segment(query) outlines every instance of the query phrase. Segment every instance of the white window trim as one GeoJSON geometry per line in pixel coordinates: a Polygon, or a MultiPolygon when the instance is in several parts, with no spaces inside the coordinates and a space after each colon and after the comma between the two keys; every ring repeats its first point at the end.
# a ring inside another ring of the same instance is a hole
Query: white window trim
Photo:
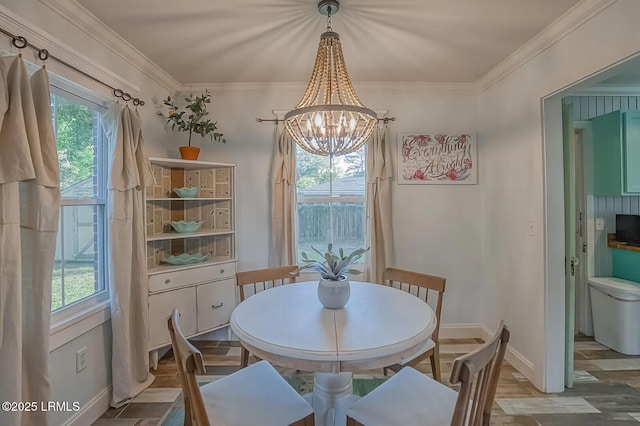
{"type": "MultiPolygon", "coordinates": [[[[49,348],[50,352],[64,345],[91,330],[110,320],[111,314],[109,280],[108,274],[110,258],[109,253],[109,230],[107,214],[108,204],[106,197],[107,188],[105,187],[96,197],[88,198],[68,199],[61,200],[61,206],[97,205],[104,204],[104,259],[102,267],[104,276],[104,283],[105,289],[88,297],[63,307],[51,313],[49,348]]],[[[69,98],[93,108],[106,108],[107,102],[103,99],[101,100],[86,92],[81,95],[70,90],[66,87],[60,87],[59,82],[54,76],[52,82],[51,92],[69,98]]],[[[105,138],[102,142],[102,154],[103,167],[102,173],[108,174],[109,156],[108,142],[105,138]]]]}
{"type": "MultiPolygon", "coordinates": [[[[297,208],[300,204],[307,203],[358,203],[362,202],[365,209],[365,244],[368,244],[368,237],[366,229],[367,187],[367,177],[365,173],[365,192],[363,196],[349,196],[342,197],[338,196],[320,197],[296,197],[296,215],[297,213],[297,208]]],[[[364,258],[361,263],[354,264],[351,268],[361,272],[357,275],[349,275],[349,280],[358,281],[362,280],[352,278],[364,277],[367,262],[364,258]]],[[[300,273],[298,281],[312,281],[321,278],[319,273],[309,270],[305,270],[300,273]]],[[[296,222],[296,234],[294,251],[297,257],[298,245],[298,231],[296,222]]],[[[365,146],[365,166],[367,163],[368,151],[368,147],[365,146]]],[[[295,146],[296,158],[299,147],[295,146]]],[[[296,172],[296,184],[299,177],[296,172]]],[[[389,112],[385,111],[383,115],[389,112]]]]}
{"type": "Polygon", "coordinates": [[[305,203],[345,203],[366,202],[366,195],[359,197],[353,196],[349,197],[345,196],[319,197],[298,197],[297,202],[298,204],[305,203]]]}
{"type": "Polygon", "coordinates": [[[103,299],[101,302],[92,304],[79,312],[66,316],[58,322],[54,322],[52,317],[49,347],[50,352],[62,346],[94,328],[110,320],[111,314],[110,303],[108,299],[103,299]]]}

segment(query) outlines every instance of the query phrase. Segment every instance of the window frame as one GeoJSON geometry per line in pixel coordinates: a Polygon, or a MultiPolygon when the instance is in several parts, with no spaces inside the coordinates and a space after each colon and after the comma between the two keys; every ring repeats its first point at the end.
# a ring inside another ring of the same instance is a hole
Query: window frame
{"type": "MultiPolygon", "coordinates": [[[[296,260],[298,257],[299,236],[298,219],[299,205],[303,203],[325,203],[329,204],[331,235],[333,238],[333,228],[334,224],[333,217],[333,203],[362,203],[363,207],[364,235],[365,246],[368,244],[367,222],[366,224],[367,216],[366,210],[367,206],[367,172],[366,168],[368,152],[368,147],[366,143],[362,148],[364,151],[364,156],[365,174],[363,178],[365,183],[364,194],[362,197],[354,196],[332,196],[334,178],[333,173],[335,169],[334,163],[334,159],[330,159],[329,166],[330,173],[329,182],[329,196],[313,197],[307,197],[301,198],[296,196],[295,217],[296,215],[295,226],[295,250],[296,260]]],[[[309,270],[305,270],[300,273],[302,279],[319,277],[319,273],[309,270]]],[[[363,262],[354,264],[351,269],[359,270],[362,275],[366,269],[366,262],[363,257],[363,262]]],[[[301,148],[296,143],[295,147],[296,163],[296,186],[300,177],[297,172],[298,153],[301,148]]]]}
{"type": "MultiPolygon", "coordinates": [[[[110,319],[110,302],[109,269],[110,256],[109,251],[108,194],[109,156],[110,152],[108,139],[102,126],[101,115],[108,108],[109,102],[74,84],[65,81],[60,78],[50,74],[50,93],[86,106],[98,114],[96,123],[98,130],[95,135],[96,152],[95,156],[96,168],[97,192],[94,197],[60,198],[60,226],[57,232],[62,235],[64,231],[64,213],[65,207],[81,206],[98,206],[95,210],[97,226],[96,232],[98,241],[97,265],[96,274],[99,280],[99,290],[91,295],[63,306],[51,312],[50,343],[50,350],[54,350],[94,327],[110,319]]],[[[58,125],[54,122],[54,129],[58,125]]]]}

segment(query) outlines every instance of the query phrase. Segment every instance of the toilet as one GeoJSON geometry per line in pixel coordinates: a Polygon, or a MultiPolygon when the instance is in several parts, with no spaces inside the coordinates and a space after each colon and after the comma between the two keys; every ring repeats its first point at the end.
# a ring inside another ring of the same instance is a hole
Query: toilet
{"type": "Polygon", "coordinates": [[[594,337],[596,341],[620,353],[628,355],[640,355],[640,283],[613,277],[593,277],[588,279],[591,297],[594,337]]]}

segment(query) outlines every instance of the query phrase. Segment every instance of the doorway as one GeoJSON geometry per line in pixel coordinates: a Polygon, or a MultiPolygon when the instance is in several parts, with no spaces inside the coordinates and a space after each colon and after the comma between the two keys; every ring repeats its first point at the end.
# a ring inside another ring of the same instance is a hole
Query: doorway
{"type": "MultiPolygon", "coordinates": [[[[568,327],[558,327],[559,324],[566,324],[567,302],[568,293],[561,276],[566,276],[565,249],[566,234],[565,223],[565,207],[563,187],[553,184],[563,180],[564,163],[562,105],[570,100],[574,107],[572,122],[576,128],[582,128],[585,188],[586,220],[582,219],[587,238],[586,261],[582,263],[582,293],[576,292],[576,309],[573,319],[579,331],[588,336],[593,335],[590,301],[586,280],[592,276],[611,276],[611,260],[607,253],[606,234],[615,230],[615,210],[621,206],[623,210],[631,197],[593,196],[591,187],[592,177],[589,165],[593,163],[593,154],[590,146],[591,130],[588,123],[591,118],[617,110],[640,109],[640,96],[600,92],[594,95],[595,83],[593,79],[542,99],[544,129],[545,211],[545,274],[546,278],[545,305],[545,344],[543,389],[554,392],[561,392],[563,388],[568,350],[565,346],[568,327]],[[600,222],[599,228],[595,223],[600,222]]],[[[631,62],[637,67],[640,76],[640,56],[631,62]]]]}
{"type": "Polygon", "coordinates": [[[588,183],[585,179],[585,170],[589,170],[586,153],[591,150],[591,140],[586,136],[590,134],[590,122],[584,121],[574,122],[573,106],[570,99],[563,99],[562,115],[563,123],[564,190],[565,196],[565,344],[564,387],[573,388],[574,368],[575,336],[580,332],[584,332],[584,322],[586,318],[590,318],[590,309],[585,309],[588,302],[587,265],[587,254],[588,240],[586,224],[588,220],[586,203],[588,183]]]}

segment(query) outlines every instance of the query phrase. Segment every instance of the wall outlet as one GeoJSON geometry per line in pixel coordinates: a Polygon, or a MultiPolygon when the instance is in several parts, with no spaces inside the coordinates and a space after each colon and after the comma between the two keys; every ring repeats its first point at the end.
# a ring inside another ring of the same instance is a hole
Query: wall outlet
{"type": "Polygon", "coordinates": [[[87,366],[87,355],[86,353],[87,349],[85,346],[76,352],[76,373],[78,373],[85,369],[87,366]]]}
{"type": "Polygon", "coordinates": [[[595,221],[595,230],[598,231],[603,231],[605,228],[605,219],[603,218],[596,218],[595,221]]]}

